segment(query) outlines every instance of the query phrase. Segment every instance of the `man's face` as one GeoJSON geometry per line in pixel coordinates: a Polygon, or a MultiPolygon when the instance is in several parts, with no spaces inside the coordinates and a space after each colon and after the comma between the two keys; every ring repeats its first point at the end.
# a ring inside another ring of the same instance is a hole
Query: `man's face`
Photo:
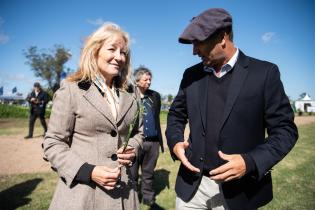
{"type": "Polygon", "coordinates": [[[34,91],[36,92],[40,92],[40,88],[38,87],[34,87],[34,91]]]}
{"type": "Polygon", "coordinates": [[[222,46],[223,42],[219,37],[214,38],[203,41],[194,41],[193,44],[193,55],[198,55],[201,59],[203,63],[203,65],[207,66],[214,67],[214,68],[222,63],[225,59],[225,53],[222,46]]]}
{"type": "Polygon", "coordinates": [[[151,84],[151,79],[152,79],[151,75],[147,74],[143,74],[140,79],[137,83],[138,87],[143,90],[146,91],[148,88],[149,90],[149,88],[151,84]]]}

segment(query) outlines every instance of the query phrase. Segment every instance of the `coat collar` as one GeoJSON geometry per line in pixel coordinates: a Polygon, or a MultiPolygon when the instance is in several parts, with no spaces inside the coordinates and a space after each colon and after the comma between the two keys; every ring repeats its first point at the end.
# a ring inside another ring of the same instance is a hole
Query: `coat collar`
{"type": "Polygon", "coordinates": [[[207,109],[207,105],[208,91],[209,73],[202,71],[202,72],[204,75],[201,79],[199,83],[198,91],[199,95],[199,104],[201,120],[202,120],[203,129],[206,130],[206,121],[207,113],[206,115],[207,109]]]}
{"type": "Polygon", "coordinates": [[[132,94],[126,91],[123,91],[119,90],[119,109],[118,113],[117,120],[115,120],[111,112],[109,105],[104,99],[102,95],[98,89],[93,83],[85,82],[80,82],[78,85],[80,89],[84,90],[83,96],[91,105],[105,117],[109,120],[114,127],[116,127],[118,122],[120,122],[126,114],[132,105],[135,99],[132,94]]]}
{"type": "Polygon", "coordinates": [[[83,95],[84,98],[97,110],[110,121],[113,126],[116,127],[116,124],[113,116],[110,110],[110,108],[97,88],[94,84],[90,84],[89,88],[87,89],[83,95]]]}
{"type": "MultiPolygon", "coordinates": [[[[233,69],[233,74],[231,79],[231,83],[229,88],[225,106],[224,108],[223,117],[220,123],[220,129],[221,129],[229,115],[242,87],[242,85],[247,75],[248,71],[247,66],[248,68],[249,61],[248,57],[243,54],[242,51],[239,51],[239,56],[237,61],[233,69]]],[[[199,97],[199,102],[200,114],[204,130],[206,130],[207,105],[208,91],[209,73],[205,73],[202,77],[198,83],[199,83],[198,91],[199,97]]],[[[199,68],[203,68],[201,67],[199,66],[199,68]]]]}
{"type": "Polygon", "coordinates": [[[117,118],[117,122],[120,122],[129,110],[133,104],[136,100],[136,99],[133,94],[126,91],[119,90],[119,96],[120,100],[119,105],[119,110],[117,118]]]}
{"type": "Polygon", "coordinates": [[[232,75],[230,87],[229,88],[225,106],[224,108],[223,117],[220,123],[220,129],[222,128],[230,113],[241,90],[241,89],[246,78],[248,73],[249,58],[248,57],[244,55],[242,51],[241,52],[240,50],[238,59],[234,67],[233,71],[234,71],[232,75]]]}

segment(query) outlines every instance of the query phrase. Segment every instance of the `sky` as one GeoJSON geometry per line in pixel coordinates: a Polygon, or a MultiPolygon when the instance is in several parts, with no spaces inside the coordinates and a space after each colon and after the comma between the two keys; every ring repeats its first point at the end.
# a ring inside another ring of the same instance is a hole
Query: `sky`
{"type": "Polygon", "coordinates": [[[247,55],[277,64],[279,68],[286,93],[292,101],[298,99],[300,94],[306,92],[315,100],[315,72],[313,66],[315,44],[314,40],[315,29],[314,25],[315,17],[315,1],[309,0],[151,0],[135,0],[131,1],[125,0],[115,1],[95,0],[0,0],[0,87],[4,85],[4,94],[9,94],[14,87],[25,96],[32,88],[34,82],[39,81],[45,86],[45,82],[35,76],[29,65],[26,64],[26,59],[22,52],[32,46],[36,46],[40,49],[52,49],[57,43],[70,50],[72,57],[64,66],[76,71],[81,49],[85,38],[99,27],[104,22],[114,22],[123,28],[131,36],[132,67],[136,68],[140,65],[144,65],[153,71],[153,79],[151,88],[159,92],[163,95],[169,94],[176,95],[184,70],[201,61],[197,56],[192,56],[192,46],[178,43],[178,38],[191,19],[207,9],[213,7],[221,7],[230,12],[233,18],[234,44],[247,55]]]}

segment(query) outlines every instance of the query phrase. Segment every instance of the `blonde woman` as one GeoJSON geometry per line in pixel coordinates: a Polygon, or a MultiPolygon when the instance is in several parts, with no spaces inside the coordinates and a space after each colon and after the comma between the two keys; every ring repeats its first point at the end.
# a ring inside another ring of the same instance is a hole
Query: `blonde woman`
{"type": "Polygon", "coordinates": [[[125,209],[140,209],[134,184],[129,179],[129,168],[143,139],[141,119],[134,123],[139,109],[137,95],[128,83],[131,72],[130,59],[129,38],[127,33],[123,31],[116,24],[108,23],[102,26],[87,38],[80,57],[79,70],[65,80],[58,91],[54,94],[53,106],[47,133],[44,142],[44,154],[58,174],[60,178],[49,209],[76,209],[106,209],[110,210],[125,209]],[[132,123],[133,130],[128,142],[129,127],[132,123]],[[124,143],[129,145],[125,148],[121,148],[124,143]]]}

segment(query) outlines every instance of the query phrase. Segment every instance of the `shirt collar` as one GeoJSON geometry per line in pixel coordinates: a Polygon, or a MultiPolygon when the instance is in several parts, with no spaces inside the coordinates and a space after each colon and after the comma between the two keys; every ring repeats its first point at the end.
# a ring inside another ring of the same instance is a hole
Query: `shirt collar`
{"type": "MultiPolygon", "coordinates": [[[[223,77],[223,76],[231,70],[232,70],[235,65],[235,64],[237,61],[239,53],[239,49],[237,48],[236,47],[236,51],[229,61],[224,65],[222,67],[220,71],[216,74],[213,74],[219,78],[223,77]]],[[[213,68],[209,66],[204,66],[204,71],[212,73],[216,73],[215,72],[214,68],[213,68]]]]}

